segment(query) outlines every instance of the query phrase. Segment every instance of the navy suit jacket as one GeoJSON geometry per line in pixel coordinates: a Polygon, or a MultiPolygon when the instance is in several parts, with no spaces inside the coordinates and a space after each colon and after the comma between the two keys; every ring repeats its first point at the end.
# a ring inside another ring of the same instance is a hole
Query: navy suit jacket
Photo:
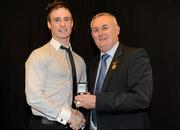
{"type": "MultiPolygon", "coordinates": [[[[103,85],[101,93],[96,94],[96,101],[97,121],[97,125],[98,129],[149,129],[148,111],[150,107],[152,95],[153,87],[152,71],[148,55],[144,49],[138,48],[133,48],[125,46],[120,43],[117,49],[107,72],[103,85]]],[[[88,81],[89,91],[93,94],[95,83],[99,60],[99,56],[94,59],[91,65],[93,65],[89,68],[88,75],[88,81]]]]}

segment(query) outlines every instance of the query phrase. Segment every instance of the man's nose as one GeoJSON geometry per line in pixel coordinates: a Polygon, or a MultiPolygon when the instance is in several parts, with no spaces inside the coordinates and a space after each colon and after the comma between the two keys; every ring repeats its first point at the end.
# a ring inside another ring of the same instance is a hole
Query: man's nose
{"type": "Polygon", "coordinates": [[[98,36],[102,36],[104,33],[104,32],[101,28],[98,32],[98,36]]]}
{"type": "Polygon", "coordinates": [[[65,22],[63,20],[60,22],[60,26],[65,26],[65,22]]]}

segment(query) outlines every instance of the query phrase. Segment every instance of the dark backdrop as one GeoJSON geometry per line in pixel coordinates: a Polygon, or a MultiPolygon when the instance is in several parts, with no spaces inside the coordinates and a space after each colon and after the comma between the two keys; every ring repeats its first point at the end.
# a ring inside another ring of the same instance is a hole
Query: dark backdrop
{"type": "MultiPolygon", "coordinates": [[[[165,1],[161,0],[154,1],[134,0],[65,0],[73,6],[75,13],[76,21],[77,25],[71,39],[72,45],[75,51],[84,58],[87,63],[92,57],[98,53],[98,51],[91,38],[89,24],[90,20],[95,13],[102,11],[109,11],[115,15],[116,15],[121,28],[120,40],[123,44],[137,47],[145,48],[149,54],[153,70],[154,84],[154,90],[152,103],[152,107],[150,113],[151,129],[180,129],[180,82],[179,78],[180,68],[179,70],[180,62],[180,39],[178,35],[180,36],[180,5],[179,0],[169,0],[165,1]]],[[[50,34],[48,29],[47,29],[44,9],[48,2],[48,0],[15,0],[11,1],[1,1],[0,8],[0,62],[1,60],[0,69],[0,87],[1,113],[0,115],[1,123],[0,127],[8,129],[8,128],[19,129],[25,129],[31,114],[30,109],[26,102],[24,89],[25,89],[24,63],[32,50],[44,44],[50,40],[50,34]]]]}

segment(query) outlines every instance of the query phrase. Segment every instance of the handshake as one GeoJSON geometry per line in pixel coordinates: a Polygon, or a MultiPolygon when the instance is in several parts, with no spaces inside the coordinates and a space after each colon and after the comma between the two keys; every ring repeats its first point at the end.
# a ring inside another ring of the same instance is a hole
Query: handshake
{"type": "MultiPolygon", "coordinates": [[[[96,96],[91,94],[88,91],[87,93],[87,89],[86,84],[80,83],[82,84],[78,84],[77,93],[79,95],[75,96],[75,101],[74,101],[76,105],[77,108],[81,107],[87,109],[91,109],[95,108],[96,100],[96,96]]],[[[73,130],[77,130],[83,128],[85,125],[85,120],[83,114],[78,110],[74,110],[73,108],[70,119],[68,122],[70,126],[73,130]]]]}
{"type": "Polygon", "coordinates": [[[70,118],[68,122],[70,127],[74,130],[77,130],[83,128],[85,126],[85,122],[86,122],[82,113],[78,110],[72,109],[70,118]]]}
{"type": "MultiPolygon", "coordinates": [[[[85,122],[86,122],[83,115],[80,111],[76,109],[77,110],[73,109],[72,108],[71,115],[71,116],[68,122],[70,127],[74,130],[77,130],[83,128],[85,126],[85,122]]],[[[79,94],[86,93],[87,91],[86,83],[78,83],[77,88],[77,94],[79,94]]],[[[76,105],[76,108],[78,103],[78,102],[74,101],[76,105]]]]}

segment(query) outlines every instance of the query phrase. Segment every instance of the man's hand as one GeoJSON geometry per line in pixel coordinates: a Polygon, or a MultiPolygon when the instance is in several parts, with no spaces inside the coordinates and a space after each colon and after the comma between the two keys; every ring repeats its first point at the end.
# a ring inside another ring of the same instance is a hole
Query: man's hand
{"type": "Polygon", "coordinates": [[[92,95],[89,93],[85,94],[83,94],[75,96],[76,107],[82,107],[87,109],[91,109],[95,108],[96,100],[96,96],[94,95],[92,95]]]}
{"type": "Polygon", "coordinates": [[[71,116],[68,122],[70,127],[74,130],[77,130],[83,127],[84,125],[85,127],[85,120],[83,115],[80,111],[76,110],[73,109],[71,113],[71,116]]]}

